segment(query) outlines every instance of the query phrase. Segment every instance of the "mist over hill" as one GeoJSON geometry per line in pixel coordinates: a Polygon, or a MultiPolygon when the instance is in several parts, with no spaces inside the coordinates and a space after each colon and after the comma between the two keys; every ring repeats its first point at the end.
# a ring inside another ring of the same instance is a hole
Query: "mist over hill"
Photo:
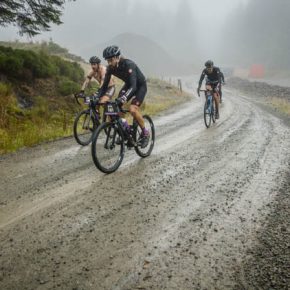
{"type": "Polygon", "coordinates": [[[161,46],[156,42],[147,37],[138,34],[130,33],[124,33],[120,34],[108,41],[97,45],[93,47],[86,52],[87,55],[91,55],[96,54],[102,59],[102,53],[104,48],[110,45],[116,45],[120,47],[122,55],[126,58],[132,59],[140,68],[146,75],[151,76],[155,76],[174,75],[185,72],[190,72],[191,68],[190,66],[177,60],[173,57],[161,46]]]}
{"type": "Polygon", "coordinates": [[[290,59],[289,55],[290,47],[290,17],[289,19],[290,4],[290,0],[251,0],[247,5],[236,8],[228,19],[223,33],[228,36],[226,37],[223,44],[224,50],[224,54],[223,58],[227,61],[241,65],[248,65],[252,63],[261,63],[271,68],[280,69],[290,69],[290,59]]]}

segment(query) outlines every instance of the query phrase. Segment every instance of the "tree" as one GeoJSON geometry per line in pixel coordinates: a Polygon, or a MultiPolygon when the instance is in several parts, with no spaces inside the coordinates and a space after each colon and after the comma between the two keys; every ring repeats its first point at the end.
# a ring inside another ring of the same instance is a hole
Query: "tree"
{"type": "Polygon", "coordinates": [[[4,26],[13,25],[18,27],[20,35],[25,35],[33,36],[38,34],[42,31],[50,31],[50,24],[53,23],[58,25],[62,23],[60,17],[62,14],[62,9],[66,1],[76,1],[74,0],[0,0],[0,26],[4,26]]]}

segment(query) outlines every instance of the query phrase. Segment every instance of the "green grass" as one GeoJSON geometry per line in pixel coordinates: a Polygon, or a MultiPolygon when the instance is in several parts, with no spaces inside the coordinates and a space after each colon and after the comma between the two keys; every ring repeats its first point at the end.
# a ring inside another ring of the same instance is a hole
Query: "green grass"
{"type": "Polygon", "coordinates": [[[74,116],[77,109],[73,103],[73,99],[69,97],[55,98],[50,98],[50,99],[40,96],[32,98],[34,105],[33,107],[26,109],[21,108],[18,103],[16,96],[13,93],[9,84],[0,83],[0,154],[2,154],[15,151],[22,147],[31,146],[46,141],[53,140],[59,137],[67,136],[71,135],[74,116]]]}
{"type": "Polygon", "coordinates": [[[269,97],[268,100],[269,103],[275,108],[279,111],[283,113],[283,114],[290,115],[290,104],[289,100],[281,98],[275,97],[269,97]]]}

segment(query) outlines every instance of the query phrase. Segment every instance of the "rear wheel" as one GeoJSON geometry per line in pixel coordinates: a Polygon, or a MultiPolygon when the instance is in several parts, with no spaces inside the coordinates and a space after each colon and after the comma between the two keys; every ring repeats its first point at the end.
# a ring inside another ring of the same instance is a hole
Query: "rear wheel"
{"type": "Polygon", "coordinates": [[[85,146],[89,144],[91,142],[93,133],[99,124],[99,122],[94,119],[93,116],[90,116],[90,110],[84,110],[77,115],[75,119],[73,128],[74,136],[78,144],[85,146]]]}
{"type": "Polygon", "coordinates": [[[141,136],[142,131],[141,127],[139,125],[135,126],[133,134],[134,141],[137,143],[137,146],[135,146],[135,150],[138,155],[143,158],[148,157],[151,153],[153,149],[155,142],[155,129],[154,124],[152,120],[148,115],[144,115],[143,118],[145,123],[145,127],[149,132],[149,140],[147,146],[144,148],[142,148],[141,144],[142,134],[141,136]]]}
{"type": "Polygon", "coordinates": [[[110,122],[102,123],[93,134],[91,151],[93,160],[97,168],[101,171],[105,173],[111,173],[117,170],[121,164],[124,156],[124,137],[122,132],[119,127],[115,124],[110,122]]]}

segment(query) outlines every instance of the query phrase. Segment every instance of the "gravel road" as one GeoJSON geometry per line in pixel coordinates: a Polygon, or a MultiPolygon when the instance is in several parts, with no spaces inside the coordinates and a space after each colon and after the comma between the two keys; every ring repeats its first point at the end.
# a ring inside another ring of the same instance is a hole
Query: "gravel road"
{"type": "Polygon", "coordinates": [[[191,101],[154,118],[156,130],[156,143],[152,155],[145,159],[140,159],[133,150],[126,151],[124,161],[116,173],[105,175],[98,171],[94,165],[90,153],[90,147],[81,147],[71,138],[48,143],[1,157],[0,162],[0,289],[218,289],[289,289],[290,281],[290,208],[289,204],[290,184],[290,129],[283,120],[273,115],[258,104],[251,93],[244,94],[235,89],[226,88],[224,92],[224,101],[221,107],[220,118],[214,126],[206,129],[203,120],[203,98],[193,97],[191,101]]]}

